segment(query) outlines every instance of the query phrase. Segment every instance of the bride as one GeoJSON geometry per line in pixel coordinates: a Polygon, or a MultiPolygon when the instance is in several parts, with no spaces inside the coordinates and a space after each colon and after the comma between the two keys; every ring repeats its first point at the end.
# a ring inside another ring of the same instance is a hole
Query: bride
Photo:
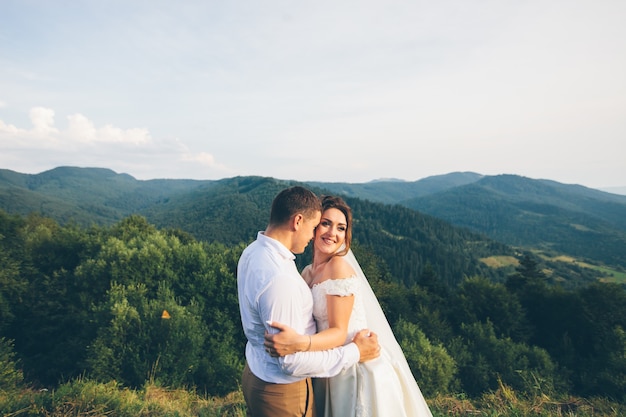
{"type": "Polygon", "coordinates": [[[367,328],[376,333],[382,349],[380,357],[370,361],[356,364],[334,377],[314,380],[314,392],[317,416],[334,417],[363,416],[414,417],[432,416],[423,396],[412,374],[402,351],[370,286],[350,248],[352,231],[352,215],[350,207],[339,197],[326,196],[322,200],[322,218],[315,232],[313,262],[302,271],[302,276],[311,289],[314,301],[314,313],[318,332],[315,336],[300,335],[288,326],[274,322],[270,325],[280,333],[266,334],[265,345],[273,356],[282,356],[300,351],[329,349],[349,343],[358,331],[367,328]]]}

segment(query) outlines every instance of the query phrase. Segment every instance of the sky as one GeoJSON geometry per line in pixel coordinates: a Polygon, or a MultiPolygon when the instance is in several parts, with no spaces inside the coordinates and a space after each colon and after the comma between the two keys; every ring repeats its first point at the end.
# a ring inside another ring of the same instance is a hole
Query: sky
{"type": "Polygon", "coordinates": [[[33,174],[60,166],[103,167],[141,179],[176,178],[208,180],[253,175],[292,180],[359,183],[389,178],[413,181],[434,175],[470,171],[485,175],[512,174],[597,188],[626,186],[626,0],[346,0],[342,1],[90,0],[0,0],[0,168],[33,174]]]}

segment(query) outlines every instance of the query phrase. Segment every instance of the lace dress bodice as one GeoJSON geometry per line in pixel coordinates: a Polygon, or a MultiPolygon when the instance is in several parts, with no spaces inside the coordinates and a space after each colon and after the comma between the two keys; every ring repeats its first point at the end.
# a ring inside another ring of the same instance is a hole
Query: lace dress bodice
{"type": "Polygon", "coordinates": [[[357,332],[367,327],[366,316],[363,301],[360,295],[360,280],[355,276],[342,279],[329,279],[316,284],[312,288],[312,292],[314,303],[313,313],[317,324],[317,331],[319,332],[329,327],[327,308],[327,300],[326,295],[330,295],[347,296],[354,295],[354,303],[351,316],[349,322],[346,343],[351,341],[357,332]]]}

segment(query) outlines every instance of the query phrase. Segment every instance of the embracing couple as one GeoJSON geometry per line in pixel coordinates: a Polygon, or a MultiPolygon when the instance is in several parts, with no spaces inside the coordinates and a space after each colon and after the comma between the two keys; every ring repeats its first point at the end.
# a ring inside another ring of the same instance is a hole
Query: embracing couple
{"type": "Polygon", "coordinates": [[[295,186],[281,191],[273,200],[268,227],[242,252],[237,271],[238,294],[243,329],[248,341],[245,350],[246,362],[242,378],[242,388],[249,416],[279,417],[286,416],[348,417],[355,416],[423,417],[431,414],[378,302],[350,248],[352,232],[352,215],[350,207],[339,197],[318,197],[305,187],[295,186]],[[300,273],[295,264],[295,255],[303,252],[313,239],[313,262],[300,273]]]}

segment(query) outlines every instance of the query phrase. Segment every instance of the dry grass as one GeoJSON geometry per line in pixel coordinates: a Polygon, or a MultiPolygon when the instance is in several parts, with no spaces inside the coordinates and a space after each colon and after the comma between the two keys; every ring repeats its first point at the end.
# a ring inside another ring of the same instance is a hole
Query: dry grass
{"type": "Polygon", "coordinates": [[[465,398],[461,397],[442,396],[440,395],[428,401],[429,406],[433,411],[437,410],[441,412],[445,415],[456,416],[463,416],[480,415],[481,412],[474,406],[471,401],[465,398]]]}
{"type": "Polygon", "coordinates": [[[167,413],[186,415],[193,416],[199,415],[216,416],[228,416],[241,417],[245,416],[244,401],[242,393],[239,391],[231,393],[224,397],[206,397],[199,395],[192,391],[177,389],[173,390],[152,385],[145,388],[144,399],[146,404],[155,406],[167,413]]]}
{"type": "Polygon", "coordinates": [[[183,389],[171,389],[150,385],[141,390],[134,390],[120,387],[114,382],[104,384],[91,381],[77,380],[60,386],[57,390],[46,392],[25,390],[4,395],[0,392],[0,416],[11,417],[39,416],[44,417],[89,417],[98,416],[121,417],[245,417],[245,405],[240,391],[221,398],[202,396],[192,391],[183,389]]]}
{"type": "Polygon", "coordinates": [[[496,391],[484,394],[480,399],[470,400],[462,397],[438,396],[428,402],[435,417],[446,416],[458,417],[462,416],[499,417],[620,417],[626,415],[626,407],[605,399],[594,399],[590,400],[573,397],[554,399],[544,394],[531,397],[520,396],[509,387],[501,383],[496,391]]]}
{"type": "MultiPolygon", "coordinates": [[[[222,397],[211,397],[198,394],[192,390],[178,389],[170,389],[151,384],[140,390],[133,390],[121,387],[114,382],[103,384],[90,381],[79,380],[68,383],[51,392],[42,392],[31,390],[23,390],[18,393],[4,393],[0,391],[0,417],[93,417],[97,416],[122,417],[244,417],[246,409],[242,394],[239,390],[222,397]]],[[[602,398],[586,399],[567,397],[556,399],[544,394],[531,397],[527,397],[515,392],[509,387],[501,383],[496,391],[488,393],[477,399],[470,399],[463,395],[440,395],[427,401],[435,417],[459,417],[463,416],[490,417],[615,417],[626,415],[626,406],[602,398]]]]}
{"type": "Polygon", "coordinates": [[[510,266],[515,266],[515,267],[519,266],[519,261],[515,257],[511,256],[490,256],[492,257],[482,258],[479,260],[486,265],[492,268],[498,268],[510,266]]]}

